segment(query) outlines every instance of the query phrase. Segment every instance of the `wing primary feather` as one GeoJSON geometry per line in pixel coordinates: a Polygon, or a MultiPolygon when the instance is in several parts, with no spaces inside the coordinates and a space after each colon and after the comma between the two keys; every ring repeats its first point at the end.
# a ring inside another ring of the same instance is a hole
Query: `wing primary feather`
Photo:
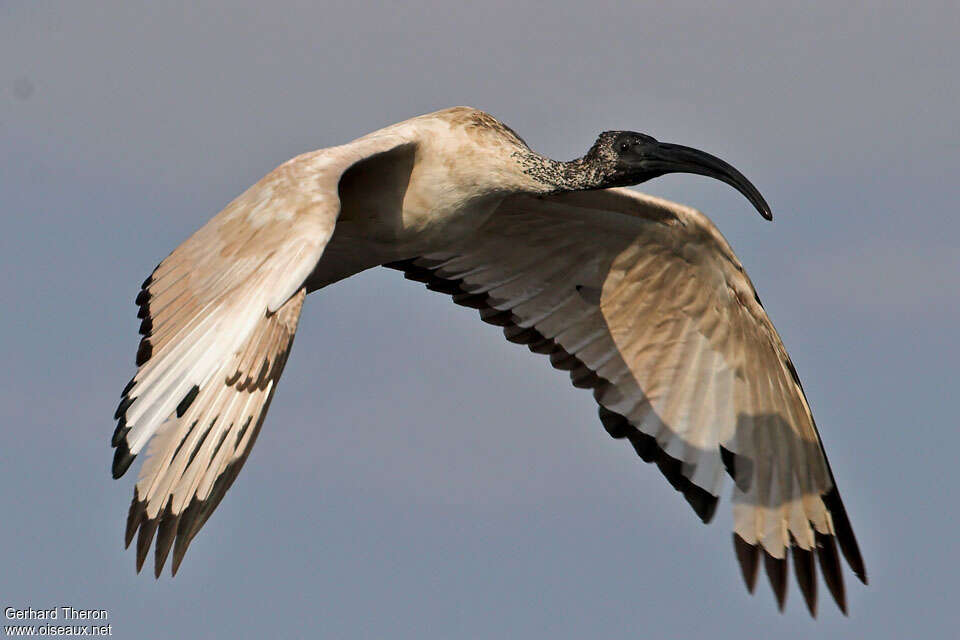
{"type": "Polygon", "coordinates": [[[125,439],[131,428],[127,427],[125,418],[121,417],[111,439],[111,447],[117,447],[125,439]]]}
{"type": "Polygon", "coordinates": [[[718,498],[690,481],[688,478],[684,477],[685,485],[683,492],[684,497],[697,514],[704,524],[709,524],[712,520],[715,514],[718,503],[718,498]]]}
{"type": "Polygon", "coordinates": [[[525,328],[514,325],[509,325],[503,328],[505,337],[509,342],[520,344],[528,344],[544,340],[544,337],[535,328],[525,328]]]}
{"type": "Polygon", "coordinates": [[[795,544],[791,547],[796,578],[808,609],[812,617],[816,618],[817,612],[817,586],[815,562],[813,552],[802,548],[795,544]]]}
{"type": "Polygon", "coordinates": [[[137,539],[136,552],[136,570],[138,574],[141,570],[150,547],[159,521],[155,518],[149,518],[141,523],[137,539]]]}
{"type": "Polygon", "coordinates": [[[646,463],[652,463],[657,460],[659,452],[659,446],[655,438],[634,428],[628,436],[630,442],[638,456],[646,463]]]}
{"type": "Polygon", "coordinates": [[[704,524],[708,524],[712,519],[715,513],[718,501],[717,497],[692,483],[682,472],[682,462],[659,449],[658,454],[657,465],[663,474],[674,488],[682,494],[704,524]]]}
{"type": "Polygon", "coordinates": [[[458,282],[449,280],[439,279],[427,281],[427,289],[431,291],[452,295],[458,295],[464,293],[460,287],[458,282]]]}
{"type": "Polygon", "coordinates": [[[171,574],[175,576],[179,568],[193,535],[195,522],[200,508],[200,501],[194,500],[184,511],[181,515],[178,523],[174,546],[171,570],[171,574]]]}
{"type": "Polygon", "coordinates": [[[138,367],[149,361],[152,356],[152,345],[147,337],[141,338],[134,362],[138,367]]]}
{"type": "Polygon", "coordinates": [[[866,585],[868,581],[864,564],[858,545],[835,483],[829,492],[823,496],[823,502],[831,514],[833,521],[837,541],[844,556],[854,573],[861,582],[866,585]]]}
{"type": "Polygon", "coordinates": [[[841,567],[834,537],[815,530],[815,537],[819,564],[827,587],[841,611],[847,616],[847,608],[845,594],[845,588],[843,580],[841,567]]]}
{"type": "Polygon", "coordinates": [[[733,533],[733,540],[735,552],[742,574],[745,584],[749,593],[754,593],[759,564],[758,562],[759,552],[758,546],[748,543],[737,534],[733,533]]]}
{"type": "Polygon", "coordinates": [[[458,293],[453,295],[453,303],[471,308],[480,309],[486,306],[487,297],[486,294],[478,294],[458,293]]]}
{"type": "MultiPolygon", "coordinates": [[[[114,415],[114,419],[117,420],[121,418],[132,403],[134,398],[127,397],[126,393],[127,391],[126,389],[122,395],[122,398],[116,410],[114,415]]],[[[132,384],[127,386],[132,387],[132,384]]]]}
{"type": "Polygon", "coordinates": [[[124,438],[117,444],[112,464],[111,472],[114,479],[118,479],[124,475],[137,455],[131,453],[131,452],[124,438]]]}
{"type": "Polygon", "coordinates": [[[610,436],[616,439],[626,438],[633,428],[624,416],[611,411],[600,405],[598,407],[598,414],[602,424],[610,436]]]}
{"type": "Polygon", "coordinates": [[[527,344],[528,349],[533,353],[544,355],[548,355],[553,351],[554,343],[551,339],[544,337],[541,339],[527,344]]]}
{"type": "Polygon", "coordinates": [[[577,365],[579,361],[557,344],[549,357],[550,363],[554,368],[561,370],[572,371],[577,365]]]}
{"type": "Polygon", "coordinates": [[[123,397],[127,396],[132,389],[136,383],[136,377],[132,377],[122,391],[120,395],[123,397]]]}
{"type": "Polygon", "coordinates": [[[153,320],[149,314],[143,318],[139,327],[139,334],[146,336],[150,336],[153,328],[153,320]]]}
{"type": "Polygon", "coordinates": [[[586,366],[580,366],[570,372],[572,385],[576,388],[589,389],[595,388],[599,382],[599,378],[593,370],[586,366]]]}
{"type": "Polygon", "coordinates": [[[145,513],[146,503],[140,499],[136,487],[134,494],[128,513],[125,532],[125,548],[129,548],[131,542],[139,527],[145,513]]]}
{"type": "Polygon", "coordinates": [[[154,572],[155,578],[159,578],[168,555],[174,541],[179,519],[179,516],[173,514],[169,506],[160,515],[155,548],[155,553],[154,572]]]}
{"type": "Polygon", "coordinates": [[[492,309],[480,309],[481,320],[489,324],[502,327],[511,326],[514,322],[515,319],[511,311],[499,311],[492,309]]]}
{"type": "Polygon", "coordinates": [[[776,558],[765,551],[763,552],[765,568],[770,584],[777,601],[778,609],[782,612],[784,609],[786,599],[788,580],[788,564],[786,558],[776,558]]]}

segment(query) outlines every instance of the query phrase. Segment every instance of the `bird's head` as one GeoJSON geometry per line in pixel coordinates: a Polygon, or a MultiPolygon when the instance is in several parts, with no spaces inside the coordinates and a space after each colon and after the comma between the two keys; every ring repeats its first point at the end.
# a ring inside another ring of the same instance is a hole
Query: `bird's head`
{"type": "Polygon", "coordinates": [[[601,188],[634,185],[670,173],[693,173],[715,178],[734,187],[748,199],[766,220],[772,219],[770,208],[756,187],[736,169],[724,161],[703,151],[680,145],[662,143],[648,135],[626,131],[609,131],[602,133],[583,160],[601,170],[601,188]]]}

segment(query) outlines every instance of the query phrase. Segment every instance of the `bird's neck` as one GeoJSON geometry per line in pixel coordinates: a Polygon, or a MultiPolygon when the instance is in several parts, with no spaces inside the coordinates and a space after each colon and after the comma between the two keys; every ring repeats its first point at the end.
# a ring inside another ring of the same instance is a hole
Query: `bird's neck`
{"type": "Polygon", "coordinates": [[[513,154],[524,174],[534,181],[536,193],[546,194],[607,188],[610,174],[609,164],[595,146],[583,157],[569,161],[559,161],[548,158],[528,149],[518,151],[513,154]]]}

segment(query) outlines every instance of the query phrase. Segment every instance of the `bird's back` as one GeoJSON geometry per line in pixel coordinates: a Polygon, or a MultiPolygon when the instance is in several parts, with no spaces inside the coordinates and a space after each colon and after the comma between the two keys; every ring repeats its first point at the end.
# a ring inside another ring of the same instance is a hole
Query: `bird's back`
{"type": "MultiPolygon", "coordinates": [[[[453,107],[396,124],[366,136],[396,135],[408,140],[408,144],[359,162],[343,174],[338,187],[341,208],[334,235],[309,282],[309,289],[314,290],[374,266],[427,253],[470,235],[486,221],[506,195],[528,182],[512,153],[526,145],[510,128],[484,112],[468,107],[453,107]]],[[[530,180],[529,188],[537,186],[530,180]]]]}

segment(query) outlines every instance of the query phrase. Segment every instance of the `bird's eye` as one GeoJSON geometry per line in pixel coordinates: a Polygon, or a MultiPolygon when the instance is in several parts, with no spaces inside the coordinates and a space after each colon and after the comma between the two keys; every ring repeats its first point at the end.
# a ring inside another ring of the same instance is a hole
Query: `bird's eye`
{"type": "Polygon", "coordinates": [[[629,149],[631,145],[630,143],[625,141],[626,142],[621,142],[619,146],[621,152],[625,152],[629,149]]]}

